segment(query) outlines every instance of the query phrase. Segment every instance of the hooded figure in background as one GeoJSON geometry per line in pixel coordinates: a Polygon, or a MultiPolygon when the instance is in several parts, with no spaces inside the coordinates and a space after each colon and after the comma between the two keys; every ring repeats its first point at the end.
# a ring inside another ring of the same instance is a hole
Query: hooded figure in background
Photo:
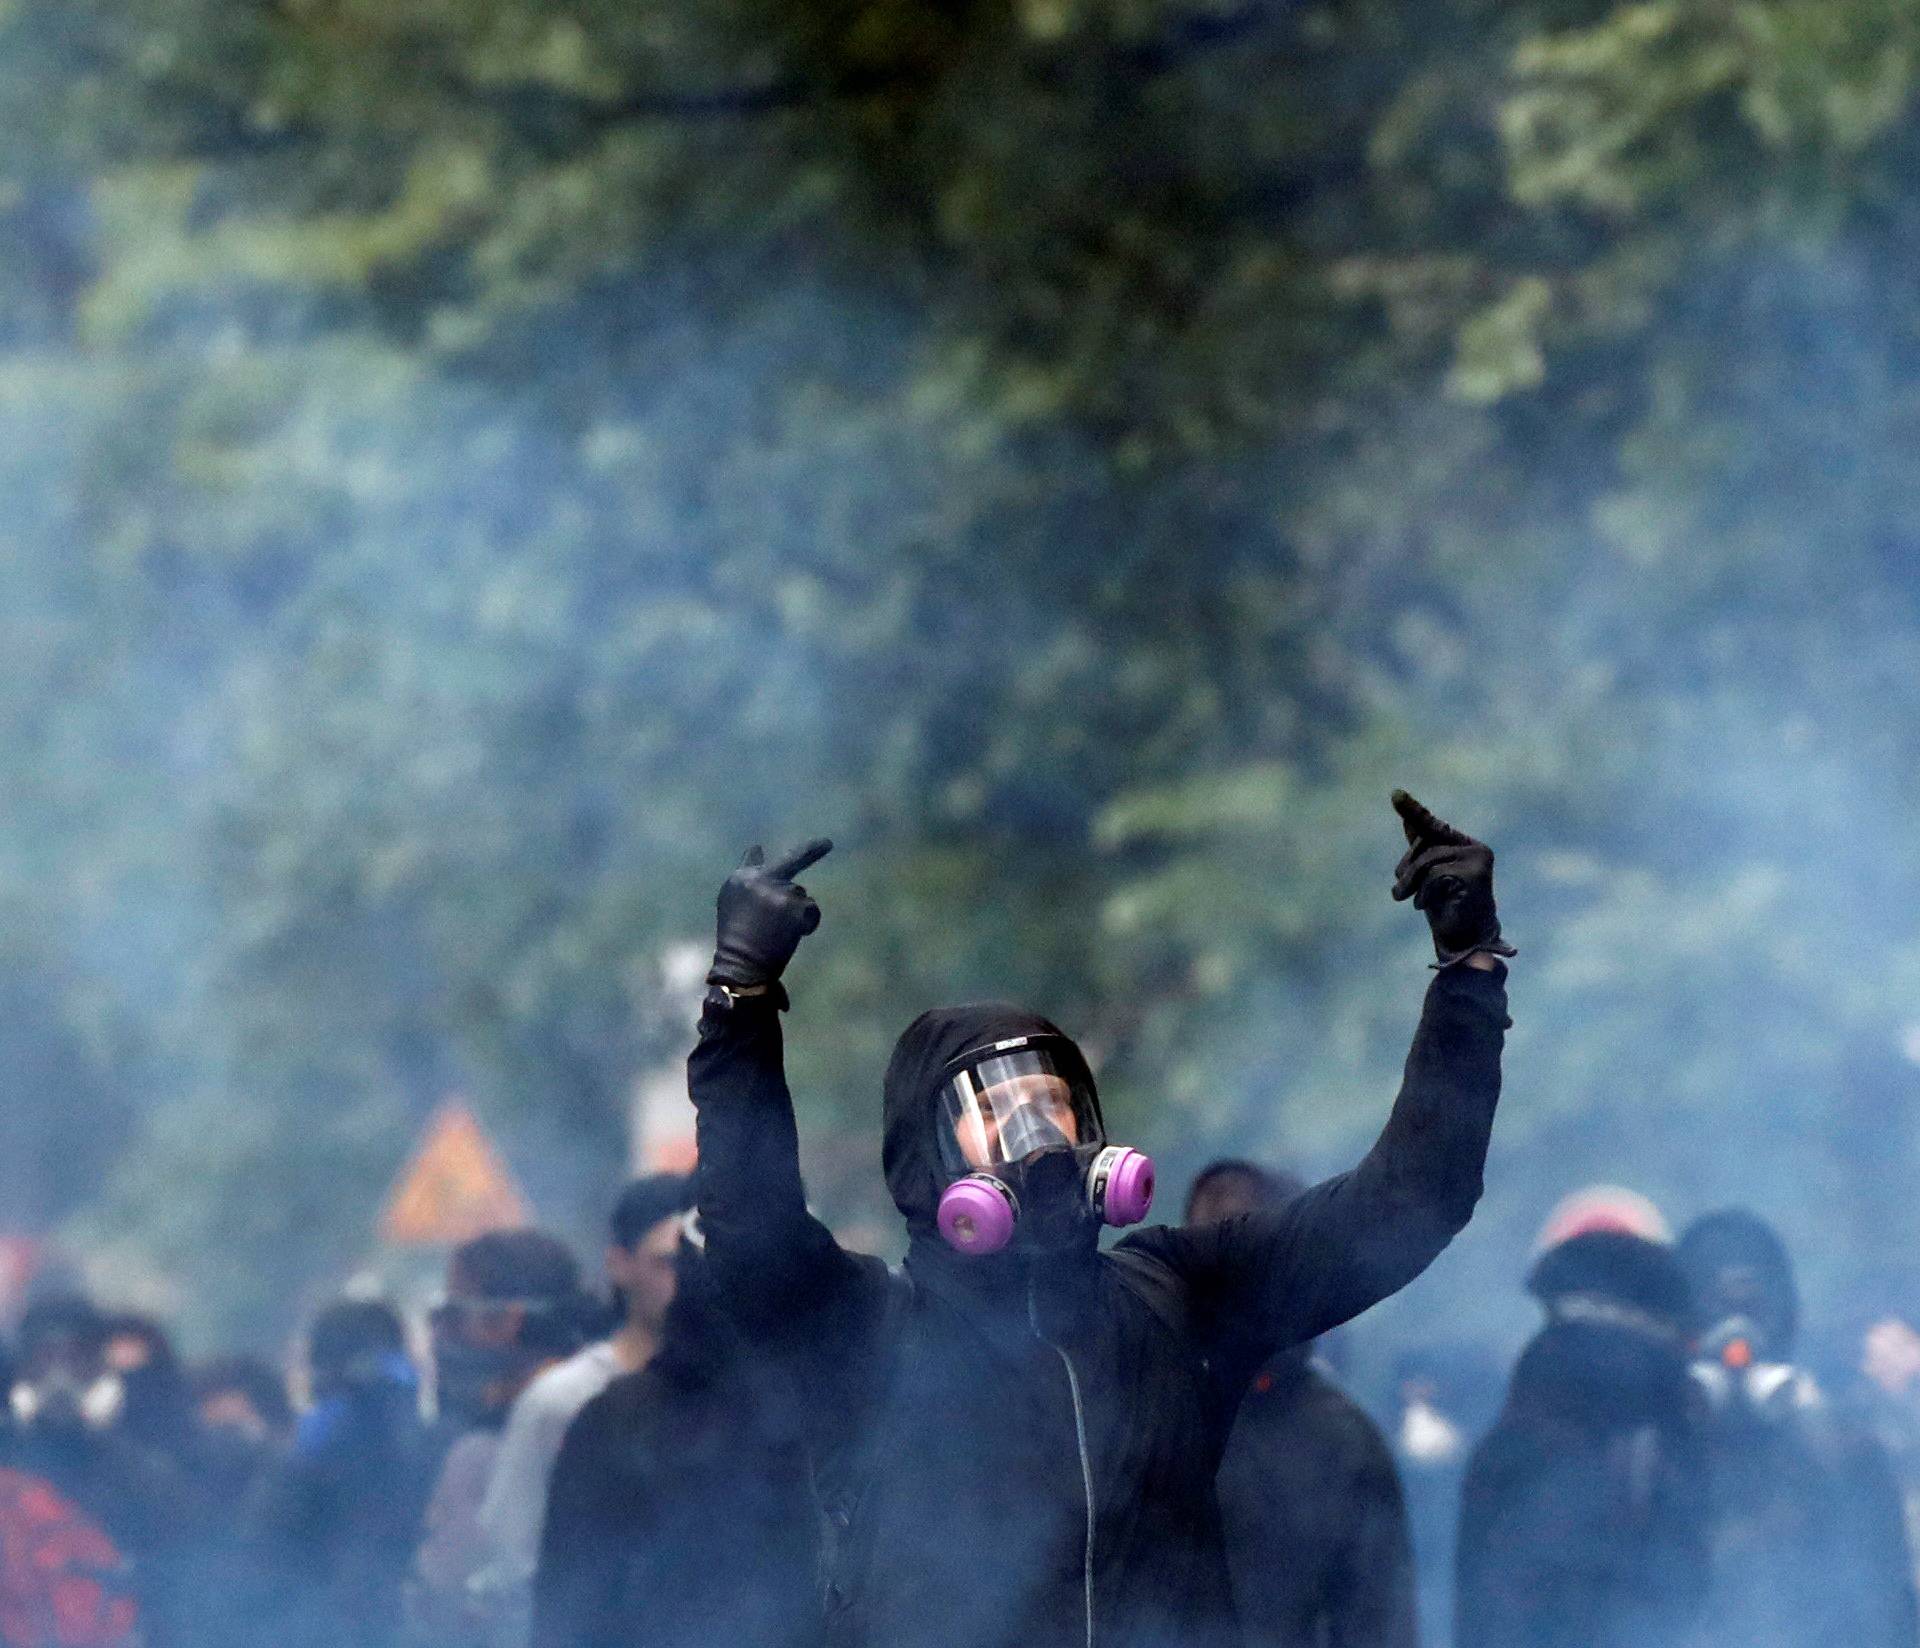
{"type": "Polygon", "coordinates": [[[458,1432],[446,1448],[424,1508],[420,1540],[404,1592],[405,1638],[412,1648],[520,1648],[527,1636],[526,1593],[519,1576],[497,1566],[498,1549],[481,1516],[515,1400],[541,1375],[580,1349],[600,1308],[582,1287],[578,1262],[566,1244],[549,1232],[525,1228],[489,1231],[462,1244],[449,1257],[446,1291],[430,1315],[441,1432],[458,1432]]]}
{"type": "Polygon", "coordinates": [[[608,1337],[599,1338],[536,1377],[513,1402],[477,1519],[492,1549],[490,1564],[477,1583],[497,1599],[495,1643],[501,1648],[524,1648],[530,1632],[532,1593],[554,1465],[571,1424],[585,1406],[619,1377],[640,1371],[658,1350],[677,1280],[684,1217],[692,1201],[691,1175],[656,1174],[631,1181],[617,1198],[610,1223],[606,1263],[619,1317],[608,1337]]]}
{"type": "Polygon", "coordinates": [[[55,1298],[34,1303],[24,1314],[17,1336],[18,1367],[8,1395],[14,1430],[8,1463],[48,1482],[105,1532],[124,1558],[146,1642],[153,1648],[197,1641],[203,1573],[198,1558],[205,1529],[203,1510],[186,1478],[167,1457],[127,1436],[123,1428],[126,1394],[123,1380],[108,1360],[109,1320],[83,1298],[55,1298]]]}
{"type": "MultiPolygon", "coordinates": [[[[61,1648],[145,1648],[157,1640],[145,1627],[134,1573],[126,1554],[98,1522],[45,1478],[23,1469],[12,1401],[0,1406],[0,1644],[7,1648],[48,1648],[48,1622],[57,1622],[61,1648]]],[[[15,1370],[4,1344],[0,1344],[0,1390],[15,1391],[15,1370]]]]}
{"type": "MultiPolygon", "coordinates": [[[[1257,1373],[1239,1407],[1216,1479],[1234,1598],[1245,1648],[1417,1648],[1414,1567],[1406,1506],[1391,1451],[1376,1425],[1342,1388],[1308,1345],[1282,1351],[1257,1373]]],[[[1197,1177],[1187,1199],[1189,1227],[1283,1205],[1307,1189],[1303,1181],[1244,1161],[1214,1162],[1197,1177]]]]}
{"type": "Polygon", "coordinates": [[[1864,1427],[1832,1406],[1811,1376],[1792,1362],[1800,1303],[1788,1253],[1777,1232],[1752,1212],[1731,1208],[1704,1216],[1685,1231],[1678,1250],[1693,1292],[1694,1378],[1704,1398],[1713,1475],[1713,1587],[1703,1644],[1768,1644],[1772,1648],[1894,1648],[1912,1648],[1920,1632],[1901,1496],[1887,1452],[1864,1427]]]}
{"type": "Polygon", "coordinates": [[[399,1635],[403,1581],[417,1542],[436,1457],[419,1414],[419,1381],[400,1319],[389,1305],[376,1300],[338,1299],[319,1310],[308,1331],[306,1357],[313,1404],[300,1416],[291,1449],[260,1481],[245,1516],[245,1545],[251,1556],[251,1594],[232,1641],[270,1640],[281,1648],[326,1648],[348,1642],[359,1648],[387,1648],[399,1635]]]}
{"type": "Polygon", "coordinates": [[[688,1077],[698,1116],[700,1214],[716,1284],[749,1343],[783,1370],[800,1396],[824,1514],[823,1593],[829,1642],[847,1648],[1220,1648],[1238,1641],[1213,1480],[1231,1419],[1249,1380],[1275,1355],[1347,1320],[1415,1278],[1466,1222],[1479,1195],[1507,1020],[1490,851],[1396,794],[1410,843],[1394,888],[1428,914],[1440,959],[1387,1128],[1359,1166],[1279,1208],[1192,1230],[1153,1227],[1101,1252],[1100,1226],[1138,1221],[1151,1191],[1151,1163],[1108,1139],[1091,1074],[1076,1045],[1046,1018],[1010,1004],[984,1004],[925,1013],[901,1036],[886,1074],[883,1157],[889,1187],[909,1229],[903,1269],[845,1251],[807,1211],[781,1045],[782,969],[820,913],[793,878],[828,850],[821,841],[766,866],[756,848],[722,890],[710,991],[688,1077]]]}
{"type": "Polygon", "coordinates": [[[818,1521],[796,1402],[772,1369],[750,1355],[722,1311],[698,1245],[683,1238],[676,1263],[677,1283],[656,1352],[644,1369],[617,1379],[584,1407],[568,1428],[553,1469],[534,1593],[533,1641],[539,1648],[816,1648],[821,1636],[816,1592],[818,1521]]]}
{"type": "Polygon", "coordinates": [[[1708,1585],[1708,1482],[1685,1355],[1686,1283],[1660,1228],[1635,1235],[1614,1217],[1596,1215],[1584,1228],[1549,1225],[1558,1238],[1539,1256],[1527,1284],[1549,1318],[1515,1366],[1504,1411],[1470,1459],[1463,1490],[1456,1559],[1454,1648],[1680,1648],[1698,1620],[1708,1585]]]}

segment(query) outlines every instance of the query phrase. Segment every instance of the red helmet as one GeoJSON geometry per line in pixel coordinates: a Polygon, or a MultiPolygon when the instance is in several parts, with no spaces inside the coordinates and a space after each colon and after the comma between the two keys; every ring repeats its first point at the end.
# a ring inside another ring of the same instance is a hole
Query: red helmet
{"type": "Polygon", "coordinates": [[[1659,1210],[1648,1198],[1632,1190],[1612,1185],[1593,1185],[1570,1194],[1557,1203],[1540,1230],[1534,1249],[1536,1257],[1579,1235],[1600,1232],[1628,1235],[1661,1245],[1671,1245],[1673,1233],[1659,1210]]]}

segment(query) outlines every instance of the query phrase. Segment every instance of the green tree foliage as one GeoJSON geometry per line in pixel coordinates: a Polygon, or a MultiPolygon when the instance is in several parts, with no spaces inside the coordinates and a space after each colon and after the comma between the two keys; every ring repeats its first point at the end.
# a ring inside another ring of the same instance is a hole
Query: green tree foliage
{"type": "Polygon", "coordinates": [[[505,1132],[553,1217],[582,1221],[620,1169],[625,1090],[688,1034],[652,1007],[661,951],[706,929],[711,891],[744,841],[831,831],[843,848],[814,874],[828,919],[795,976],[794,1068],[835,1210],[871,1212],[877,1077],[893,1032],[929,1000],[994,992],[1034,999],[1089,1036],[1125,1127],[1181,1168],[1220,1146],[1336,1164],[1375,1126],[1415,1007],[1425,936],[1386,896],[1396,781],[1495,840],[1520,970],[1509,1108],[1484,1233],[1445,1264],[1500,1299],[1532,1222],[1562,1188],[1594,1174],[1632,1178],[1682,1211],[1740,1194],[1780,1212],[1826,1276],[1860,1278],[1889,1231],[1920,1238],[1897,1187],[1920,1157],[1898,1095],[1913,945],[1916,608],[1916,17],[1893,0],[1319,3],[612,0],[14,0],[1,6],[0,371],[5,878],[11,976],[70,1058],[75,1131],[119,1140],[95,1182],[50,1197],[88,1234],[205,1283],[201,1324],[258,1331],[303,1283],[349,1263],[425,1105],[460,1085],[505,1132]]]}

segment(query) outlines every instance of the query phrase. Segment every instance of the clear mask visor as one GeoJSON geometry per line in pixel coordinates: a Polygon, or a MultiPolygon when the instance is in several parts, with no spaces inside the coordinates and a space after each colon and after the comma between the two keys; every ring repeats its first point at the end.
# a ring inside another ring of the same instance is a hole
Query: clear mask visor
{"type": "Polygon", "coordinates": [[[1091,1096],[1044,1046],[987,1051],[951,1075],[942,1093],[944,1110],[941,1144],[944,1166],[956,1176],[1012,1164],[1046,1149],[1104,1143],[1091,1096]]]}

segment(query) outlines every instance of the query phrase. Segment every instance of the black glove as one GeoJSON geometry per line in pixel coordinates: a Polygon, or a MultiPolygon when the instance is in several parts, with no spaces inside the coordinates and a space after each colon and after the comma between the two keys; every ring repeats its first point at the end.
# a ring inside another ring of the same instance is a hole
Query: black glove
{"type": "Polygon", "coordinates": [[[1390,799],[1404,826],[1409,848],[1395,869],[1394,899],[1411,899],[1429,920],[1440,968],[1450,966],[1479,951],[1505,957],[1517,952],[1502,939],[1493,890],[1493,850],[1442,821],[1405,791],[1395,790],[1390,799]]]}
{"type": "Polygon", "coordinates": [[[792,878],[829,853],[832,842],[821,837],[765,865],[761,846],[750,847],[740,866],[727,878],[718,895],[716,952],[706,982],[744,988],[775,985],[802,938],[819,927],[819,907],[792,878]]]}

